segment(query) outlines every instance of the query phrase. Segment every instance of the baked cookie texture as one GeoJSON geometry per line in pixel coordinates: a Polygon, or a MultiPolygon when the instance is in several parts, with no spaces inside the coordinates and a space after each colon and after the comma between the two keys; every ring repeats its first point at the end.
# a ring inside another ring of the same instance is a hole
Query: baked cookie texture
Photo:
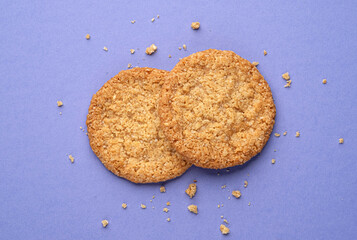
{"type": "Polygon", "coordinates": [[[269,85],[253,64],[231,51],[225,51],[211,49],[195,53],[181,60],[168,75],[162,89],[159,107],[159,114],[161,121],[161,126],[167,138],[176,150],[194,164],[199,167],[217,169],[243,164],[261,151],[270,137],[275,121],[276,110],[269,85]]]}
{"type": "Polygon", "coordinates": [[[168,72],[163,70],[147,68],[134,68],[134,69],[122,71],[103,85],[103,86],[92,98],[87,117],[87,126],[90,145],[93,151],[98,157],[107,169],[108,169],[116,175],[127,179],[136,183],[145,183],[160,182],[175,178],[183,174],[191,165],[186,161],[173,149],[165,138],[163,133],[160,129],[160,122],[157,110],[161,87],[168,72]]]}

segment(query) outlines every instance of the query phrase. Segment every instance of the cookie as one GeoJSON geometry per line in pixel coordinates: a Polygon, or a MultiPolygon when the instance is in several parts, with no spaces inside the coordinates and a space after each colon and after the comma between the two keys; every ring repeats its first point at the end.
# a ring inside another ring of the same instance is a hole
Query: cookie
{"type": "Polygon", "coordinates": [[[223,51],[211,49],[195,53],[181,60],[168,75],[162,89],[159,107],[159,114],[161,121],[161,126],[167,138],[176,150],[194,164],[199,167],[217,169],[243,164],[261,151],[269,138],[275,122],[275,115],[276,111],[270,87],[254,65],[231,51],[223,51]]]}
{"type": "Polygon", "coordinates": [[[108,169],[116,175],[127,179],[136,183],[148,183],[165,181],[179,176],[185,172],[191,165],[172,149],[160,129],[160,121],[158,115],[157,108],[162,85],[165,77],[168,73],[167,71],[148,68],[134,68],[134,69],[122,71],[103,85],[103,86],[92,98],[86,123],[87,123],[88,135],[91,148],[107,169],[108,169]]]}

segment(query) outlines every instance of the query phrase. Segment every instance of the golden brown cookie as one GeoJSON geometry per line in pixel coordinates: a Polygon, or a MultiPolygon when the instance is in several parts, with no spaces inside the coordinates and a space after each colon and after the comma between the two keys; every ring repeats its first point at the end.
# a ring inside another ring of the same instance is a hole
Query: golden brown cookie
{"type": "Polygon", "coordinates": [[[104,85],[92,98],[87,119],[87,126],[90,145],[93,151],[107,168],[115,174],[136,183],[148,183],[165,181],[180,176],[192,165],[183,160],[181,156],[172,149],[160,129],[160,122],[157,111],[158,102],[164,78],[168,73],[167,71],[148,68],[135,68],[130,70],[122,71],[117,75],[104,84],[104,85]]]}
{"type": "Polygon", "coordinates": [[[198,167],[218,169],[243,164],[261,151],[269,138],[274,125],[276,111],[270,87],[254,65],[231,51],[223,51],[211,49],[193,54],[181,60],[168,75],[163,87],[159,107],[159,113],[161,121],[161,126],[167,138],[175,149],[198,167]]]}

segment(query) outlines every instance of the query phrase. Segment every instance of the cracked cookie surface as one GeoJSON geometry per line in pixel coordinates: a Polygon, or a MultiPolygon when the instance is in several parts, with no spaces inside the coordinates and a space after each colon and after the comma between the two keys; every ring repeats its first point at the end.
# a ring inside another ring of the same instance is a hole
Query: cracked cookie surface
{"type": "Polygon", "coordinates": [[[186,161],[173,149],[165,138],[160,128],[160,121],[158,115],[157,108],[162,85],[165,77],[168,73],[167,71],[149,68],[134,68],[134,69],[122,71],[103,85],[103,86],[92,98],[87,117],[87,126],[90,145],[93,151],[99,158],[106,168],[118,176],[125,178],[136,183],[141,183],[162,182],[180,176],[192,165],[186,161]]]}
{"type": "Polygon", "coordinates": [[[274,125],[276,111],[270,87],[254,65],[231,51],[225,51],[211,49],[195,53],[181,60],[168,75],[162,89],[159,107],[159,113],[161,121],[161,126],[166,136],[176,150],[194,164],[200,167],[218,169],[243,164],[261,151],[269,138],[274,125]]]}

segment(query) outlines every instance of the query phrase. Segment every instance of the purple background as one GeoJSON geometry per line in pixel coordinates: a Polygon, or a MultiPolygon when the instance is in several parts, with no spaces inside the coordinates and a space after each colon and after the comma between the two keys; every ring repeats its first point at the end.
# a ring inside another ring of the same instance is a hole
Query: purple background
{"type": "Polygon", "coordinates": [[[94,1],[26,1],[2,0],[0,6],[0,239],[326,239],[355,239],[357,234],[357,161],[355,151],[357,144],[356,78],[357,74],[357,4],[356,0],[336,1],[307,0],[299,1],[236,0],[196,1],[94,1]],[[111,77],[130,64],[142,67],[147,66],[171,70],[180,58],[207,48],[232,50],[248,60],[260,62],[259,69],[271,86],[277,109],[275,132],[288,132],[287,136],[272,137],[260,155],[241,167],[232,168],[230,172],[192,168],[180,178],[166,183],[167,193],[159,194],[160,184],[136,185],[115,176],[106,170],[90,149],[86,135],[79,128],[85,126],[86,114],[92,95],[111,77]],[[192,200],[183,192],[194,178],[198,180],[198,193],[192,200]],[[226,237],[220,234],[221,214],[229,221],[230,234],[226,237]],[[290,71],[293,86],[288,90],[280,74],[290,71]],[[228,200],[229,190],[241,189],[242,198],[228,200]],[[159,47],[153,56],[144,55],[145,48],[153,43],[159,47]],[[197,216],[186,211],[189,204],[197,204],[199,209],[197,216]],[[201,21],[201,28],[197,31],[190,30],[191,21],[201,21]],[[101,219],[109,219],[109,225],[105,230],[101,225],[101,219]],[[171,201],[168,214],[162,211],[167,201],[171,201]],[[75,156],[75,164],[69,163],[68,154],[75,156]],[[63,108],[57,107],[56,100],[63,100],[63,108]],[[161,16],[153,23],[149,20],[158,14],[161,16]],[[129,205],[126,210],[121,209],[122,201],[129,205]],[[183,44],[187,45],[187,51],[177,49],[183,44]],[[139,209],[142,202],[148,206],[146,210],[139,209]],[[296,130],[301,132],[301,138],[294,137],[296,130]],[[337,144],[340,137],[345,139],[345,144],[337,144]],[[135,54],[130,55],[129,48],[136,48],[135,54]],[[88,41],[84,38],[88,32],[92,38],[88,41]],[[322,85],[322,78],[327,78],[328,84],[322,85]],[[250,182],[245,190],[243,180],[250,182]],[[276,165],[271,164],[271,158],[276,158],[276,165]],[[108,53],[102,50],[105,45],[109,48],[108,53]],[[264,48],[269,53],[263,57],[264,48]],[[153,195],[157,197],[150,202],[153,195]]]}

